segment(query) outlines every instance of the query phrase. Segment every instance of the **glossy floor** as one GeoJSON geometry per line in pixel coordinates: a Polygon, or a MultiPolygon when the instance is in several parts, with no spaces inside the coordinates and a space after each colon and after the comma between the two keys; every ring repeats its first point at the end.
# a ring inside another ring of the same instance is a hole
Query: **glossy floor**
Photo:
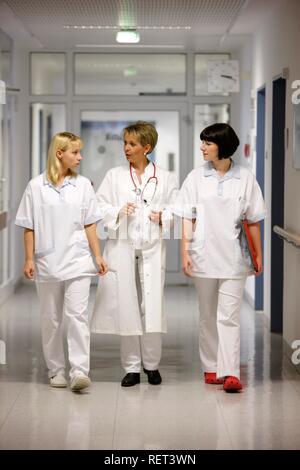
{"type": "MultiPolygon", "coordinates": [[[[169,332],[164,337],[163,357],[160,369],[164,383],[158,387],[149,385],[144,374],[141,375],[141,384],[127,389],[121,388],[120,381],[124,374],[120,366],[118,337],[92,335],[91,370],[92,386],[86,393],[74,394],[68,389],[54,389],[49,387],[41,350],[38,305],[34,286],[24,286],[0,309],[0,338],[7,343],[6,365],[0,365],[0,449],[221,449],[300,449],[300,376],[282,353],[281,336],[269,334],[263,323],[263,315],[255,314],[245,302],[242,310],[241,371],[245,389],[240,394],[226,394],[220,386],[204,385],[198,355],[197,324],[197,306],[193,287],[167,287],[166,292],[166,306],[168,314],[169,332]]],[[[95,292],[93,287],[91,298],[92,304],[95,292]]]]}

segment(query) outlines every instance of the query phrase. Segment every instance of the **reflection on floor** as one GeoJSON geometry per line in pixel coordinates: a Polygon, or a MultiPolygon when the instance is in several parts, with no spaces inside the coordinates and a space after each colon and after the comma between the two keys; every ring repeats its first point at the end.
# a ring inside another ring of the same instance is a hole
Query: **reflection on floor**
{"type": "MultiPolygon", "coordinates": [[[[269,334],[263,325],[263,316],[254,313],[246,303],[242,307],[242,380],[245,385],[244,392],[237,394],[226,394],[220,386],[204,385],[198,357],[197,322],[197,306],[193,287],[167,287],[166,292],[166,306],[168,314],[169,332],[164,337],[164,352],[160,369],[163,379],[162,386],[150,386],[142,373],[140,385],[127,389],[122,389],[119,384],[123,374],[120,366],[118,337],[92,335],[91,376],[93,384],[90,390],[83,394],[73,394],[69,389],[54,389],[49,387],[41,349],[38,306],[34,286],[24,286],[0,309],[0,339],[5,340],[7,349],[6,365],[0,365],[0,449],[229,449],[300,449],[300,376],[286,358],[283,358],[281,336],[269,334]]],[[[93,287],[91,298],[92,304],[95,292],[93,287]]]]}

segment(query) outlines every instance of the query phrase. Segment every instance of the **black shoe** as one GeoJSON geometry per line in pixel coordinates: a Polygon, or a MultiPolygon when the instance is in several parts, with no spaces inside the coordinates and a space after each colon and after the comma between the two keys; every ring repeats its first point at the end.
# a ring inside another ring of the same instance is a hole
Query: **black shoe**
{"type": "Polygon", "coordinates": [[[161,376],[158,370],[149,370],[143,369],[146,374],[147,374],[148,378],[148,382],[153,385],[157,385],[161,384],[162,380],[161,376]]]}
{"type": "Polygon", "coordinates": [[[121,385],[121,386],[126,387],[134,386],[135,385],[139,383],[140,383],[140,373],[127,373],[122,380],[121,385]]]}

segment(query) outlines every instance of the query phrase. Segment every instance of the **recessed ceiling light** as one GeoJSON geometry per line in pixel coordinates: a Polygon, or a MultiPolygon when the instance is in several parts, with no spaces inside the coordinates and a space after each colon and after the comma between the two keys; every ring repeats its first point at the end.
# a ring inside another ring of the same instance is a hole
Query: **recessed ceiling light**
{"type": "Polygon", "coordinates": [[[144,48],[154,49],[156,48],[169,50],[167,49],[184,49],[185,47],[184,45],[180,44],[170,44],[172,45],[164,44],[146,44],[148,45],[140,44],[135,44],[128,46],[126,46],[126,44],[119,45],[121,44],[76,44],[75,47],[80,48],[97,48],[101,49],[106,48],[121,48],[128,49],[128,47],[133,48],[144,48]]]}
{"type": "Polygon", "coordinates": [[[116,36],[116,41],[119,43],[137,43],[140,41],[140,37],[139,33],[135,30],[121,30],[120,32],[119,30],[116,36]]]}

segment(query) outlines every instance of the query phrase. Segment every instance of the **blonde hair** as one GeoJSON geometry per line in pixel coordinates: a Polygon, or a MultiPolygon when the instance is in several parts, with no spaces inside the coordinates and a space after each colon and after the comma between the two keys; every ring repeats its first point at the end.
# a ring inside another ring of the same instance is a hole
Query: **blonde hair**
{"type": "MultiPolygon", "coordinates": [[[[48,152],[47,165],[47,178],[56,186],[58,182],[61,169],[61,165],[60,161],[57,157],[57,150],[65,151],[72,147],[72,144],[77,143],[82,147],[82,141],[80,137],[70,132],[62,132],[54,135],[51,141],[48,152]]],[[[70,176],[76,177],[77,173],[71,169],[68,169],[67,175],[70,176]]]]}
{"type": "Polygon", "coordinates": [[[157,143],[158,138],[158,134],[153,124],[143,121],[137,121],[137,122],[124,128],[123,131],[123,139],[125,136],[125,134],[133,135],[137,137],[139,141],[142,146],[146,146],[148,143],[151,147],[150,153],[153,151],[157,143]]]}

